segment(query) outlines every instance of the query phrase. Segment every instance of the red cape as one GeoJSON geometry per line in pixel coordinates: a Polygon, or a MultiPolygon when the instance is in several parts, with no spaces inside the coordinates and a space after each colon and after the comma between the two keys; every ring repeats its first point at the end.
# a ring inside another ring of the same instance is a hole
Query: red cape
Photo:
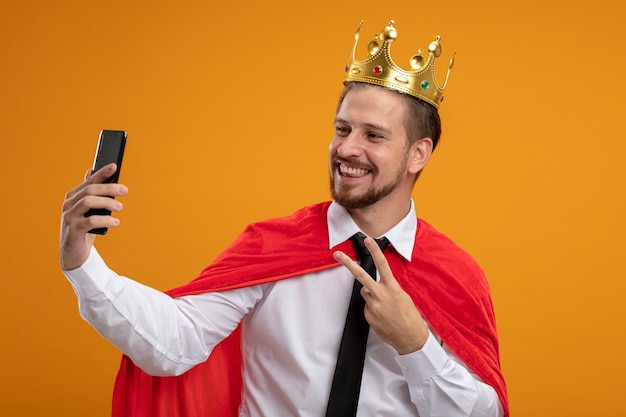
{"type": "MultiPolygon", "coordinates": [[[[508,403],[505,382],[500,369],[499,352],[495,321],[488,283],[482,270],[470,256],[424,221],[420,220],[415,239],[412,261],[408,262],[394,250],[386,251],[387,259],[396,278],[405,291],[410,295],[424,317],[447,345],[469,368],[495,389],[508,417],[508,403]]],[[[238,288],[281,280],[337,266],[331,254],[340,249],[354,258],[354,251],[349,241],[328,250],[327,210],[330,203],[326,202],[299,210],[290,216],[252,224],[208,267],[196,279],[185,285],[167,292],[173,297],[238,288]]],[[[241,355],[238,329],[214,349],[208,360],[178,377],[157,377],[149,376],[133,364],[127,356],[123,356],[113,395],[113,417],[221,417],[236,416],[241,398],[241,355]]]]}

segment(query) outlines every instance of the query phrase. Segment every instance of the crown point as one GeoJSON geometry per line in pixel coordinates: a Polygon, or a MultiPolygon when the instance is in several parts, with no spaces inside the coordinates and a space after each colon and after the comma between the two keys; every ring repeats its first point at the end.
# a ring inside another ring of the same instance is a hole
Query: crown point
{"type": "Polygon", "coordinates": [[[369,55],[371,56],[375,55],[378,51],[379,50],[379,46],[375,39],[373,40],[368,43],[368,47],[367,45],[369,55]]]}
{"type": "Polygon", "coordinates": [[[395,28],[390,24],[394,21],[391,21],[389,25],[385,27],[380,35],[382,41],[392,41],[396,39],[397,37],[397,32],[395,28]]]}
{"type": "Polygon", "coordinates": [[[425,59],[422,54],[422,49],[419,49],[417,54],[410,58],[410,65],[412,69],[418,70],[422,68],[423,67],[425,63],[425,59]]]}
{"type": "Polygon", "coordinates": [[[453,50],[453,54],[451,58],[449,63],[449,67],[448,67],[450,71],[452,69],[455,61],[454,62],[454,57],[456,53],[456,49],[454,52],[453,50]]]}
{"type": "Polygon", "coordinates": [[[441,46],[439,42],[441,36],[437,36],[435,41],[431,42],[428,49],[431,54],[432,52],[436,59],[437,58],[441,55],[441,46]]]}
{"type": "Polygon", "coordinates": [[[356,32],[355,35],[355,41],[357,41],[359,40],[360,32],[362,28],[363,20],[361,20],[360,23],[359,27],[358,27],[356,32]]]}

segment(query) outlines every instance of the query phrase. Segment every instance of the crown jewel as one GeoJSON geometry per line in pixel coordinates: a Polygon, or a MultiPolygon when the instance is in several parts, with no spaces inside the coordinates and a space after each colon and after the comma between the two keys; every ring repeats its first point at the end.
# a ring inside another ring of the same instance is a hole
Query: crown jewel
{"type": "Polygon", "coordinates": [[[346,67],[346,75],[344,79],[344,84],[353,81],[379,85],[411,95],[427,102],[438,108],[440,103],[443,99],[443,92],[446,87],[449,75],[454,63],[454,52],[450,61],[443,87],[438,83],[435,72],[435,61],[441,55],[440,35],[429,44],[427,59],[423,55],[423,50],[419,49],[417,54],[410,59],[411,70],[405,70],[397,66],[392,59],[390,53],[390,45],[397,37],[397,32],[394,26],[395,22],[391,20],[381,33],[368,43],[368,57],[362,61],[356,60],[355,54],[362,26],[362,20],[355,36],[355,41],[350,62],[346,67]]]}

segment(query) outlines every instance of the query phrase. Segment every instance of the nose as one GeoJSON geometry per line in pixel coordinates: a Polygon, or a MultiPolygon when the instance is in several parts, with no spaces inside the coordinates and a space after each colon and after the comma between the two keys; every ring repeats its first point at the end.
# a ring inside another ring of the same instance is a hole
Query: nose
{"type": "Polygon", "coordinates": [[[338,156],[345,158],[353,157],[357,157],[361,155],[363,151],[362,145],[358,137],[352,132],[345,137],[341,138],[341,140],[337,147],[337,152],[338,156]]]}

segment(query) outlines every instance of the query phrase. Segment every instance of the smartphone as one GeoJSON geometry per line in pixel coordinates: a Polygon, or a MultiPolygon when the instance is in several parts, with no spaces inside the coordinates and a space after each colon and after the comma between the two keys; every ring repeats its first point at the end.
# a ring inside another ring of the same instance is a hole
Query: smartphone
{"type": "MultiPolygon", "coordinates": [[[[99,137],[97,148],[94,160],[93,169],[94,173],[110,163],[115,162],[117,166],[116,172],[110,177],[106,179],[103,183],[117,183],[119,178],[127,136],[127,132],[114,130],[102,130],[99,137]]],[[[94,215],[110,215],[111,211],[104,209],[91,209],[84,215],[87,217],[94,215]]],[[[107,228],[96,228],[88,232],[101,235],[107,234],[107,228]]]]}

